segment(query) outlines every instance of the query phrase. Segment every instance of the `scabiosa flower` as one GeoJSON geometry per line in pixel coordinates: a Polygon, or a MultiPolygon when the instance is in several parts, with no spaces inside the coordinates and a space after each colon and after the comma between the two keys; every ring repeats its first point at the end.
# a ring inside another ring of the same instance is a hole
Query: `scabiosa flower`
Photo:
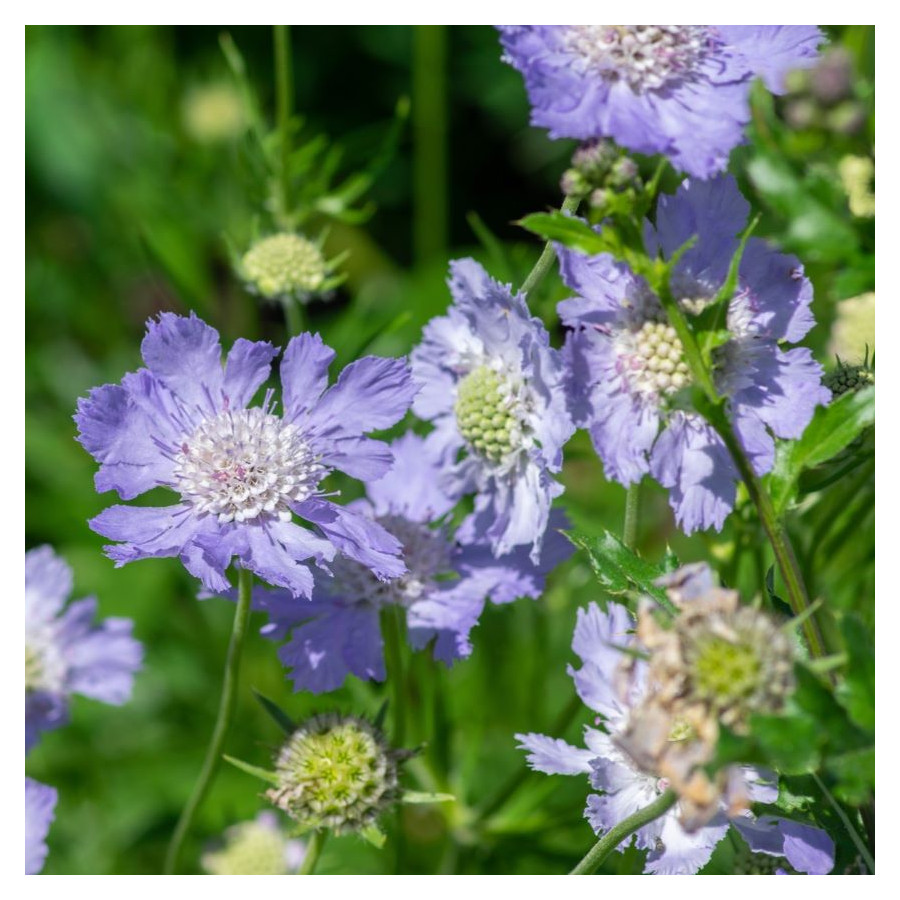
{"type": "MultiPolygon", "coordinates": [[[[291,637],[278,654],[290,671],[295,689],[320,693],[337,689],[350,673],[362,679],[384,680],[385,676],[380,610],[398,606],[405,615],[410,643],[418,650],[434,640],[433,655],[448,664],[472,651],[469,634],[477,622],[487,600],[503,604],[519,597],[538,597],[542,592],[546,573],[572,552],[572,546],[554,527],[544,544],[539,565],[532,564],[524,547],[496,560],[484,542],[471,542],[470,528],[460,529],[454,540],[444,519],[455,502],[440,488],[441,460],[435,438],[424,439],[410,432],[393,442],[394,468],[381,479],[367,486],[367,497],[353,504],[353,508],[381,525],[400,541],[407,573],[387,581],[380,581],[364,566],[342,555],[333,561],[331,575],[317,573],[312,600],[299,605],[286,591],[257,589],[253,603],[268,613],[271,621],[261,631],[273,641],[291,637]]],[[[565,525],[562,515],[558,517],[557,528],[565,525]]]]}
{"type": "Polygon", "coordinates": [[[532,107],[532,124],[550,129],[551,138],[613,138],[623,146],[641,153],[664,153],[679,170],[705,179],[725,168],[731,150],[743,141],[743,131],[750,118],[748,95],[753,77],[761,76],[771,91],[782,94],[788,70],[814,65],[823,36],[815,26],[739,26],[577,25],[573,26],[505,26],[500,28],[505,60],[522,73],[532,107]]]}
{"type": "Polygon", "coordinates": [[[299,832],[327,829],[337,834],[359,831],[375,823],[381,813],[400,799],[398,783],[398,763],[409,756],[407,752],[392,749],[378,729],[363,719],[327,713],[312,719],[299,727],[287,740],[278,754],[275,770],[277,782],[266,794],[269,800],[296,821],[299,832]]]}
{"type": "MultiPolygon", "coordinates": [[[[721,527],[734,502],[737,471],[722,440],[699,415],[676,407],[672,399],[691,381],[681,344],[646,282],[608,254],[590,256],[557,246],[563,281],[580,296],[559,303],[560,318],[573,329],[564,348],[572,410],[576,423],[588,429],[608,476],[626,486],[640,480],[648,472],[670,491],[670,503],[684,532],[721,527]]],[[[821,383],[822,371],[807,348],[782,349],[780,342],[798,342],[815,324],[810,309],[813,288],[797,258],[777,253],[761,240],[749,239],[742,258],[737,289],[727,308],[728,341],[716,350],[714,376],[718,390],[728,399],[729,415],[753,467],[761,476],[774,465],[774,436],[791,440],[801,436],[817,405],[827,403],[831,394],[821,383]]],[[[648,249],[670,255],[696,234],[698,243],[684,254],[673,273],[672,291],[688,316],[700,312],[722,287],[749,209],[730,175],[705,182],[686,181],[674,196],[661,196],[655,226],[646,225],[648,249]]]]}
{"type": "MultiPolygon", "coordinates": [[[[622,663],[626,656],[620,650],[635,645],[634,622],[625,608],[612,603],[606,614],[594,604],[579,612],[572,647],[583,663],[580,669],[568,668],[580,698],[596,713],[603,730],[585,727],[585,750],[540,734],[516,735],[532,769],[549,774],[589,774],[591,786],[604,793],[589,795],[584,816],[598,835],[650,804],[670,786],[667,778],[640,766],[621,747],[620,738],[628,729],[634,711],[653,696],[657,686],[652,687],[645,662],[636,662],[630,679],[622,679],[622,663]]],[[[694,874],[708,862],[713,850],[732,825],[753,851],[786,858],[797,871],[813,874],[827,873],[833,865],[834,845],[829,836],[817,828],[771,816],[754,817],[746,807],[750,802],[773,803],[779,794],[772,776],[748,766],[733,767],[728,771],[729,791],[742,802],[727,802],[731,797],[723,798],[715,815],[700,827],[689,831],[682,823],[682,803],[675,804],[666,814],[638,830],[633,838],[638,849],[649,850],[644,871],[655,874],[694,874]]],[[[683,722],[669,720],[671,727],[661,742],[680,745],[692,741],[691,729],[683,722]]],[[[624,851],[630,837],[619,846],[624,851]]]]}
{"type": "Polygon", "coordinates": [[[269,810],[264,810],[252,821],[236,824],[225,831],[223,845],[218,849],[205,853],[201,860],[203,868],[211,875],[282,875],[293,874],[301,864],[305,853],[305,846],[302,841],[289,839],[279,824],[276,814],[269,810]]]}
{"type": "Polygon", "coordinates": [[[321,247],[321,241],[315,242],[301,235],[289,232],[282,232],[265,237],[257,241],[244,255],[237,268],[248,290],[268,300],[283,301],[294,299],[306,304],[314,295],[325,293],[344,280],[332,274],[340,259],[326,260],[321,247]]]}
{"type": "Polygon", "coordinates": [[[48,851],[46,839],[51,824],[54,818],[54,812],[58,797],[56,789],[26,777],[25,782],[25,875],[37,874],[42,870],[48,851]]]}
{"type": "Polygon", "coordinates": [[[449,283],[454,302],[447,315],[433,319],[424,329],[423,341],[412,353],[413,378],[421,388],[413,407],[417,415],[433,423],[446,468],[445,488],[454,499],[475,491],[474,532],[487,538],[496,556],[506,554],[519,545],[531,545],[531,560],[537,565],[553,499],[564,491],[552,476],[562,466],[562,447],[574,431],[565,403],[562,358],[549,344],[548,333],[539,319],[530,316],[524,296],[491,279],[477,262],[467,259],[452,262],[449,283]]]}
{"type": "Polygon", "coordinates": [[[287,588],[296,596],[310,596],[313,578],[306,562],[325,563],[339,549],[385,579],[403,574],[398,542],[370,519],[325,499],[319,483],[335,468],[364,480],[378,478],[392,466],[390,447],[363,434],[391,426],[406,413],[414,392],[405,360],[367,357],[350,364],[329,389],[327,372],[335,354],[316,334],[303,334],[291,339],[280,365],[283,413],[277,416],[270,389],[259,407],[248,405],[268,376],[277,349],[267,342],[236,341],[223,367],[218,333],[192,314],[189,318],[166,313],[150,323],[141,348],[147,368],[126,375],[121,384],[102,386],[80,401],[76,418],[81,444],[102,464],[94,480],[99,491],[114,489],[126,500],[160,485],[180,494],[177,504],[165,507],[112,506],[89,523],[95,531],[119,543],[105,549],[118,566],[141,558],[177,556],[210,592],[224,592],[230,585],[224,574],[233,557],[267,582],[287,588]],[[294,523],[294,514],[312,524],[316,530],[294,523]]]}
{"type": "Polygon", "coordinates": [[[42,732],[60,727],[68,720],[68,698],[75,693],[115,705],[123,704],[131,694],[134,673],[139,669],[142,659],[142,645],[131,637],[132,622],[124,618],[108,618],[94,626],[98,602],[93,598],[78,600],[64,607],[72,589],[72,570],[49,546],[43,546],[25,553],[25,700],[26,752],[37,742],[42,732]]]}

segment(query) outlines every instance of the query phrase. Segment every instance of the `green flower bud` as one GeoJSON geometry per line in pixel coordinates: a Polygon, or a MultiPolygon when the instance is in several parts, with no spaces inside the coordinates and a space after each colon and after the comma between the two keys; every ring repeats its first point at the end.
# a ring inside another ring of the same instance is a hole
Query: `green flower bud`
{"type": "Polygon", "coordinates": [[[182,104],[182,119],[186,132],[197,142],[203,144],[214,144],[236,139],[247,129],[249,122],[243,101],[237,89],[229,83],[215,83],[195,87],[186,94],[182,104]]]}
{"type": "Polygon", "coordinates": [[[848,365],[840,361],[838,367],[824,376],[823,382],[831,391],[835,398],[848,392],[858,390],[875,383],[875,376],[874,369],[869,366],[867,362],[857,365],[848,365]]]}
{"type": "Polygon", "coordinates": [[[302,300],[323,289],[330,268],[317,244],[299,235],[291,233],[280,233],[263,238],[255,243],[243,257],[240,264],[240,273],[250,290],[267,299],[276,300],[293,297],[302,300]]]}

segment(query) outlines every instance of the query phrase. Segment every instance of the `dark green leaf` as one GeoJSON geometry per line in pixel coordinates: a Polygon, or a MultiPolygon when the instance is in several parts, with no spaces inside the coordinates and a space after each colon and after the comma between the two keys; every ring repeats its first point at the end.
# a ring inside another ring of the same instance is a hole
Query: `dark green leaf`
{"type": "Polygon", "coordinates": [[[273,720],[276,722],[286,735],[290,735],[296,730],[296,725],[290,716],[276,704],[271,700],[259,692],[254,687],[253,692],[257,700],[273,720]]]}
{"type": "Polygon", "coordinates": [[[833,792],[838,799],[853,806],[858,806],[870,800],[874,794],[875,774],[875,754],[874,747],[869,747],[832,757],[826,760],[825,769],[837,780],[833,787],[833,792]]]}
{"type": "Polygon", "coordinates": [[[848,664],[845,678],[838,691],[838,698],[853,721],[863,729],[873,732],[875,724],[875,711],[874,706],[875,690],[874,636],[858,618],[850,614],[845,614],[840,621],[840,628],[845,642],[848,658],[848,664]]]}

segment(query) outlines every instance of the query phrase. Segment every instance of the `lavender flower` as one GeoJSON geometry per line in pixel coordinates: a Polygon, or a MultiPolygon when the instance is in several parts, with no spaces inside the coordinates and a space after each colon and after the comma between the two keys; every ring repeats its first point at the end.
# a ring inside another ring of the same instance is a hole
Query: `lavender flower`
{"type": "Polygon", "coordinates": [[[532,106],[532,124],[550,129],[550,137],[588,139],[608,136],[633,152],[666,154],[677,168],[695,177],[707,178],[725,168],[731,150],[743,141],[743,131],[750,118],[748,97],[753,77],[760,76],[771,91],[782,94],[787,71],[814,65],[823,36],[815,26],[624,26],[578,25],[574,26],[506,26],[500,28],[505,60],[522,73],[532,106]]]}
{"type": "MultiPolygon", "coordinates": [[[[588,428],[608,476],[626,486],[640,480],[648,472],[670,491],[670,505],[686,533],[710,527],[720,529],[734,502],[737,471],[721,439],[699,415],[674,407],[673,398],[691,380],[679,339],[666,320],[659,301],[643,280],[608,254],[589,256],[557,246],[563,281],[580,296],[559,303],[561,319],[572,328],[565,347],[572,411],[577,424],[588,428]]],[[[749,240],[742,258],[737,291],[728,304],[727,323],[730,339],[716,351],[714,378],[718,389],[728,400],[730,417],[757,474],[769,472],[774,464],[774,436],[789,439],[800,437],[817,405],[827,403],[831,394],[821,383],[822,370],[807,348],[781,349],[779,341],[798,342],[815,324],[810,309],[813,288],[797,258],[778,253],[761,240],[749,240]]],[[[686,314],[699,313],[722,286],[749,208],[730,175],[705,182],[686,181],[674,196],[661,196],[655,226],[646,225],[648,251],[670,254],[695,234],[698,242],[679,260],[671,287],[686,314]]]]}
{"type": "MultiPolygon", "coordinates": [[[[378,581],[366,567],[342,555],[334,559],[332,576],[317,575],[312,600],[299,605],[286,591],[256,590],[253,602],[271,618],[262,633],[275,641],[290,637],[278,654],[289,669],[295,689],[321,693],[337,689],[350,673],[362,679],[382,680],[386,677],[379,611],[394,604],[405,611],[410,643],[419,650],[434,639],[434,656],[448,664],[472,652],[468,634],[477,623],[487,599],[502,604],[520,597],[537,597],[542,593],[546,573],[570,554],[572,547],[555,529],[545,542],[538,565],[532,564],[524,547],[496,560],[485,543],[474,541],[470,525],[460,530],[453,540],[444,519],[455,502],[440,489],[441,454],[435,438],[423,439],[410,432],[391,444],[396,466],[385,477],[367,486],[367,498],[353,504],[354,511],[383,526],[401,542],[407,573],[389,581],[378,581]]],[[[566,524],[559,516],[556,527],[566,524]]]]}
{"type": "Polygon", "coordinates": [[[78,406],[79,441],[101,464],[95,480],[98,491],[114,489],[126,500],[160,485],[180,494],[177,504],[165,507],[112,506],[89,523],[96,532],[121,543],[105,549],[118,566],[142,558],[176,556],[211,591],[223,592],[229,585],[224,573],[233,557],[266,581],[287,588],[295,596],[310,596],[313,578],[306,562],[325,563],[339,550],[370,568],[380,578],[398,577],[404,570],[397,541],[371,520],[323,498],[319,483],[334,469],[365,480],[379,478],[393,462],[387,444],[364,437],[365,432],[389,427],[405,414],[414,394],[405,360],[367,357],[350,364],[329,389],[327,372],[335,354],[317,335],[303,334],[291,339],[281,363],[283,415],[275,415],[271,389],[258,407],[248,405],[268,376],[277,349],[268,343],[237,340],[222,367],[218,333],[192,314],[188,319],[164,312],[156,322],[150,321],[141,349],[147,368],[126,375],[121,384],[98,387],[78,406]],[[312,524],[316,531],[293,522],[292,513],[312,524]]]}
{"type": "Polygon", "coordinates": [[[131,637],[132,621],[122,618],[108,618],[93,626],[98,602],[93,598],[81,599],[63,607],[72,589],[72,573],[70,567],[47,545],[25,553],[25,702],[26,752],[37,742],[42,732],[60,727],[68,720],[68,698],[75,693],[115,705],[123,704],[131,694],[134,673],[139,669],[142,659],[142,645],[131,637]]]}
{"type": "Polygon", "coordinates": [[[233,825],[225,831],[223,845],[218,849],[205,853],[201,861],[204,869],[211,875],[292,875],[301,864],[305,853],[305,846],[302,841],[289,839],[279,824],[277,815],[270,810],[263,810],[253,820],[233,825]]]}
{"type": "Polygon", "coordinates": [[[416,415],[433,422],[446,469],[445,488],[453,499],[475,491],[474,534],[485,537],[498,557],[522,545],[531,545],[531,561],[538,565],[553,500],[564,488],[552,477],[562,466],[562,447],[573,432],[564,397],[561,355],[549,346],[548,333],[539,319],[530,316],[524,296],[491,279],[480,265],[470,259],[452,261],[449,285],[454,301],[447,315],[433,319],[425,328],[422,342],[412,353],[413,378],[422,388],[413,405],[416,415]]]}
{"type": "MultiPolygon", "coordinates": [[[[572,647],[583,663],[581,669],[568,668],[583,703],[598,714],[605,730],[585,727],[586,750],[540,734],[516,734],[532,768],[548,774],[589,774],[591,786],[604,793],[589,795],[584,816],[599,835],[655,800],[667,787],[665,780],[637,767],[632,758],[621,750],[615,738],[624,732],[633,709],[652,694],[646,678],[646,665],[639,662],[623,696],[620,666],[624,657],[620,648],[632,646],[634,622],[625,608],[612,603],[605,614],[594,604],[579,612],[572,647]]],[[[707,824],[692,832],[682,827],[678,803],[663,816],[638,830],[634,837],[636,847],[649,851],[644,872],[656,874],[694,874],[707,863],[714,849],[733,826],[752,851],[786,859],[799,873],[824,874],[833,868],[834,846],[828,835],[819,829],[770,815],[755,817],[749,810],[733,815],[723,800],[720,812],[707,824]]],[[[779,793],[773,775],[747,766],[729,770],[731,789],[753,802],[774,803],[779,793]]],[[[686,735],[672,733],[671,741],[686,740],[686,735]]],[[[624,850],[631,841],[629,837],[618,848],[624,850]]]]}
{"type": "Polygon", "coordinates": [[[26,776],[25,781],[25,875],[39,874],[42,869],[48,852],[46,837],[53,819],[58,796],[56,789],[40,783],[26,776]]]}

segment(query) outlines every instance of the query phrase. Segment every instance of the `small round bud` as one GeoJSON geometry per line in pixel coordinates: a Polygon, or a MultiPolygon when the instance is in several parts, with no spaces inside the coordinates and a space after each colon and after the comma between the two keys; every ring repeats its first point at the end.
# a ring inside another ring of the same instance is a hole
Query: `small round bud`
{"type": "Polygon", "coordinates": [[[201,861],[204,869],[211,875],[281,875],[292,874],[302,861],[304,850],[303,842],[288,839],[278,824],[276,816],[272,811],[261,812],[256,820],[238,824],[226,830],[221,848],[204,854],[201,861]]]}
{"type": "Polygon", "coordinates": [[[813,101],[807,98],[802,98],[789,102],[785,109],[785,120],[790,127],[795,130],[807,130],[821,124],[821,117],[819,108],[813,101]]]}
{"type": "Polygon", "coordinates": [[[561,179],[560,186],[563,193],[567,196],[583,196],[589,192],[591,186],[582,173],[575,169],[568,169],[564,173],[561,179]]]}
{"type": "Polygon", "coordinates": [[[815,98],[826,105],[833,105],[849,97],[852,92],[853,64],[850,54],[843,48],[835,48],[824,54],[818,63],[809,73],[809,89],[815,98]]]}
{"type": "Polygon", "coordinates": [[[241,274],[250,290],[270,300],[276,300],[292,297],[303,300],[322,288],[328,273],[328,266],[319,247],[311,241],[299,235],[290,233],[279,233],[262,239],[254,244],[241,261],[241,274]]]}
{"type": "Polygon", "coordinates": [[[828,113],[826,120],[827,125],[833,131],[845,135],[854,135],[861,130],[865,122],[865,112],[861,104],[851,100],[843,102],[828,113]]]}
{"type": "Polygon", "coordinates": [[[619,188],[623,188],[628,186],[634,182],[638,175],[639,171],[638,167],[634,161],[627,157],[621,157],[613,165],[607,182],[614,187],[619,188]]]}
{"type": "Polygon", "coordinates": [[[810,83],[810,75],[808,70],[802,69],[796,69],[787,73],[785,80],[785,88],[788,93],[793,94],[805,93],[809,89],[810,83]]]}
{"type": "Polygon", "coordinates": [[[299,824],[301,830],[329,829],[336,834],[357,831],[373,823],[379,814],[398,799],[397,762],[402,755],[390,748],[380,733],[366,721],[354,717],[328,714],[313,718],[295,731],[281,749],[276,762],[277,785],[267,792],[267,797],[299,824]]]}
{"type": "Polygon", "coordinates": [[[185,96],[182,105],[182,119],[186,133],[200,144],[216,144],[237,138],[244,132],[249,124],[243,100],[235,87],[227,83],[216,83],[192,88],[185,96]]]}

